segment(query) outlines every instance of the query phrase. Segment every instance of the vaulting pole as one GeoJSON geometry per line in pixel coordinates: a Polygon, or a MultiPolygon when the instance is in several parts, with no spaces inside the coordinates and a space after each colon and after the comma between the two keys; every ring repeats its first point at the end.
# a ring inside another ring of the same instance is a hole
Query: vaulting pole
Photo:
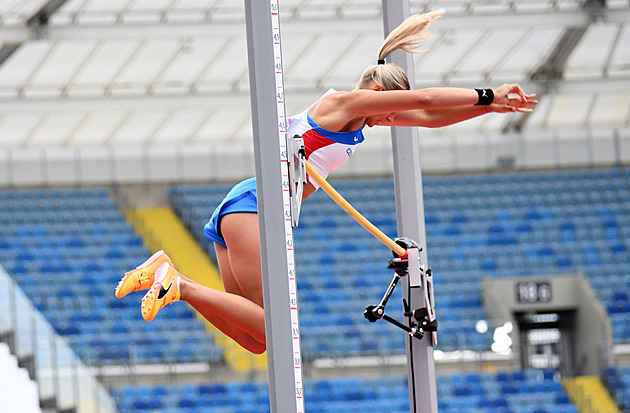
{"type": "Polygon", "coordinates": [[[395,252],[400,257],[406,256],[406,250],[390,238],[361,214],[334,189],[307,161],[305,161],[306,171],[334,201],[362,226],[375,237],[395,252]]]}

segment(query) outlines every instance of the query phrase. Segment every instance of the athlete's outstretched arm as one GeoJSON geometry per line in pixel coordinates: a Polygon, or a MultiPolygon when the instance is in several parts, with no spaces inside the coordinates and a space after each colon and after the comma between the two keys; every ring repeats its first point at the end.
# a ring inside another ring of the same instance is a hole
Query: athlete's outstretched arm
{"type": "MultiPolygon", "coordinates": [[[[351,113],[368,116],[378,114],[393,112],[398,112],[417,109],[439,109],[475,105],[479,99],[479,93],[473,89],[469,89],[446,87],[437,87],[415,90],[400,90],[385,91],[357,90],[350,92],[346,98],[342,95],[340,99],[340,109],[351,113]]],[[[528,100],[527,95],[518,84],[505,84],[495,90],[493,104],[506,105],[516,100],[524,102],[528,100]]]]}
{"type": "Polygon", "coordinates": [[[507,104],[494,104],[487,106],[463,106],[451,108],[425,110],[423,109],[401,112],[396,113],[391,122],[384,122],[379,125],[386,126],[414,126],[431,128],[435,128],[447,126],[490,113],[505,113],[518,112],[527,113],[532,112],[531,108],[539,102],[532,100],[535,95],[527,95],[529,100],[523,103],[520,99],[515,100],[511,103],[507,104]]]}
{"type": "MultiPolygon", "coordinates": [[[[416,90],[402,90],[356,89],[351,92],[332,93],[323,97],[312,106],[309,112],[314,121],[326,129],[338,131],[350,122],[380,114],[405,112],[410,111],[444,109],[460,107],[473,107],[479,100],[479,93],[473,89],[451,88],[442,88],[438,87],[416,90]]],[[[493,104],[506,107],[513,106],[518,102],[524,106],[534,95],[527,95],[518,84],[505,84],[494,90],[493,104]]],[[[482,112],[466,112],[468,117],[477,116],[482,112]]],[[[423,126],[415,123],[416,126],[423,126]]]]}

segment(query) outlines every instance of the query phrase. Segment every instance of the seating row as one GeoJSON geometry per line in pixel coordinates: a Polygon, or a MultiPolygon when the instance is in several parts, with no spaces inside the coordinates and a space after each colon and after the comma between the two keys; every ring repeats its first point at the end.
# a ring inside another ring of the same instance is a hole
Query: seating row
{"type": "Polygon", "coordinates": [[[186,304],[180,302],[153,323],[145,323],[140,314],[141,293],[134,293],[122,299],[114,298],[114,289],[124,272],[143,262],[150,254],[106,189],[101,188],[51,189],[0,190],[0,223],[4,223],[0,237],[0,263],[14,278],[18,284],[59,334],[67,338],[78,355],[91,365],[112,364],[178,362],[204,362],[223,363],[223,353],[186,304]]]}
{"type": "MultiPolygon", "coordinates": [[[[484,276],[505,277],[567,273],[582,273],[591,280],[607,306],[614,312],[623,314],[629,309],[611,301],[610,290],[604,287],[606,280],[622,277],[630,257],[630,203],[626,181],[617,167],[587,170],[549,171],[518,173],[445,176],[424,176],[424,187],[429,263],[433,269],[439,318],[458,327],[441,330],[440,349],[455,349],[461,343],[474,348],[489,348],[492,337],[480,337],[472,327],[477,318],[487,318],[481,307],[480,284],[484,276]],[[462,295],[462,282],[469,286],[462,295]],[[571,189],[589,187],[588,191],[571,189]]],[[[367,233],[320,191],[303,204],[299,227],[295,231],[297,268],[302,320],[306,330],[348,325],[361,326],[360,308],[377,300],[392,276],[384,267],[391,253],[367,233]],[[308,317],[308,311],[326,311],[327,317],[308,317]],[[357,310],[350,311],[340,302],[352,303],[357,310]]],[[[332,184],[369,219],[393,238],[396,232],[392,179],[388,178],[330,180],[332,184]]],[[[201,229],[229,186],[185,185],[171,188],[172,203],[193,233],[212,256],[213,246],[202,236],[201,229]]],[[[305,345],[318,353],[314,356],[329,356],[328,346],[308,342],[320,336],[306,334],[305,345]]],[[[630,337],[620,323],[614,337],[616,342],[629,341],[630,337]]],[[[344,345],[340,342],[338,346],[352,352],[374,345],[344,345]]],[[[386,331],[383,336],[396,341],[395,331],[390,337],[386,331]]]]}
{"type": "MultiPolygon", "coordinates": [[[[473,373],[465,375],[437,375],[439,412],[557,413],[577,413],[552,371],[525,370],[506,373],[473,373]],[[513,384],[532,385],[531,389],[521,393],[502,393],[504,387],[513,384]],[[457,388],[464,383],[482,390],[477,394],[458,394],[457,388]],[[484,386],[475,387],[476,383],[484,386]]],[[[116,399],[121,411],[147,411],[151,410],[170,411],[178,408],[186,412],[196,412],[196,408],[208,411],[264,412],[269,410],[267,383],[258,382],[222,383],[191,385],[122,387],[113,389],[112,393],[116,399]]],[[[309,411],[322,412],[359,411],[371,411],[404,412],[409,411],[409,397],[406,377],[386,376],[370,378],[337,378],[305,380],[305,401],[309,411]]]]}

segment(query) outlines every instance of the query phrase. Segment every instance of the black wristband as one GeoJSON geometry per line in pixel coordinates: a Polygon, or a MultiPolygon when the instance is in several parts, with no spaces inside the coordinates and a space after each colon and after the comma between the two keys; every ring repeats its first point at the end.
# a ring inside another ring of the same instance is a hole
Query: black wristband
{"type": "Polygon", "coordinates": [[[494,99],[494,94],[492,89],[488,88],[486,89],[474,89],[477,91],[478,95],[478,102],[474,105],[477,106],[486,106],[491,105],[494,99]]]}

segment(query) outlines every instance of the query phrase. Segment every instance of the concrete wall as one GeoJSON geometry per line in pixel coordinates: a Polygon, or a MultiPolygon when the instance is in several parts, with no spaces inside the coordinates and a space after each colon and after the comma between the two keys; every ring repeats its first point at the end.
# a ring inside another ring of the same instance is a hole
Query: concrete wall
{"type": "MultiPolygon", "coordinates": [[[[254,175],[253,151],[251,142],[231,143],[199,143],[141,146],[111,146],[0,148],[0,186],[79,185],[123,183],[218,181],[234,181],[254,175]]],[[[517,134],[493,135],[449,134],[441,130],[421,129],[420,134],[423,171],[427,173],[516,169],[555,168],[630,164],[630,129],[560,132],[528,132],[527,136],[517,134]]],[[[366,142],[359,148],[351,161],[335,172],[335,176],[351,176],[391,174],[394,169],[388,128],[377,128],[366,130],[366,142]]]]}

